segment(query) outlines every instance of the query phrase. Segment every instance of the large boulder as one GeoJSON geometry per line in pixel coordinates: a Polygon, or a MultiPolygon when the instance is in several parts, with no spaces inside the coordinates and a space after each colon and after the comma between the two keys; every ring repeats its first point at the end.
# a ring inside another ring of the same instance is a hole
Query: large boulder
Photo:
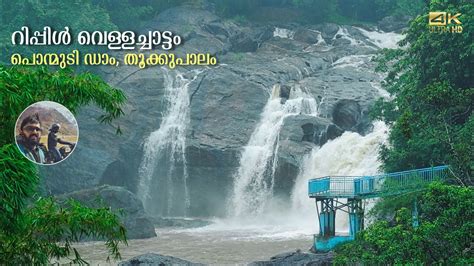
{"type": "Polygon", "coordinates": [[[295,32],[293,39],[297,41],[303,42],[309,44],[314,44],[318,43],[320,36],[322,36],[320,32],[315,30],[310,29],[303,27],[299,27],[295,32]]]}
{"type": "MultiPolygon", "coordinates": [[[[165,29],[183,37],[183,43],[172,51],[179,56],[188,53],[210,53],[217,56],[220,65],[213,67],[199,67],[200,74],[189,85],[189,118],[186,122],[185,151],[187,182],[189,188],[190,206],[187,215],[196,216],[223,216],[227,210],[225,204],[232,190],[233,178],[238,167],[240,154],[261,119],[261,113],[272,94],[272,87],[276,84],[281,84],[280,96],[283,104],[290,96],[291,87],[297,85],[306,90],[318,103],[318,118],[296,115],[285,122],[280,133],[275,189],[284,194],[289,195],[300,167],[299,162],[312,148],[338,136],[346,129],[366,133],[368,123],[367,112],[379,93],[371,84],[380,80],[379,75],[373,72],[374,66],[369,57],[378,51],[356,27],[331,24],[277,26],[296,31],[292,39],[272,36],[276,25],[268,24],[240,23],[234,20],[220,18],[211,11],[188,6],[167,9],[159,14],[144,27],[143,31],[165,29]],[[313,45],[321,35],[327,44],[313,45]]],[[[78,147],[67,160],[53,167],[42,167],[43,185],[47,194],[58,194],[96,187],[101,184],[122,186],[138,195],[137,186],[141,178],[139,169],[143,158],[143,144],[151,133],[159,128],[170,104],[164,99],[166,74],[179,72],[187,78],[195,78],[197,71],[190,67],[168,70],[163,67],[147,67],[143,69],[122,65],[116,68],[100,68],[100,74],[111,85],[122,89],[127,97],[124,116],[113,123],[120,125],[123,135],[114,135],[114,128],[101,125],[94,119],[103,113],[97,108],[91,107],[83,108],[77,118],[81,131],[78,147]]],[[[156,162],[157,173],[152,177],[155,181],[166,177],[167,170],[171,167],[181,174],[183,165],[168,165],[164,162],[156,162]]],[[[182,201],[181,193],[174,193],[175,197],[182,201]]]]}
{"type": "Polygon", "coordinates": [[[74,199],[90,207],[111,207],[112,210],[123,210],[123,214],[119,217],[127,230],[127,238],[132,239],[138,239],[154,237],[157,235],[156,234],[153,222],[151,218],[145,214],[141,201],[132,193],[124,188],[116,186],[103,185],[95,188],[86,189],[64,194],[57,196],[59,201],[64,201],[70,198],[74,199]]]}
{"type": "Polygon", "coordinates": [[[344,99],[337,102],[334,108],[333,113],[333,120],[336,125],[345,130],[351,130],[355,128],[359,124],[361,117],[361,107],[355,100],[344,99]]]}
{"type": "Polygon", "coordinates": [[[123,261],[118,264],[120,266],[156,266],[175,265],[179,265],[194,266],[203,265],[205,264],[196,263],[170,256],[161,255],[154,253],[148,253],[146,254],[140,255],[132,258],[126,261],[123,261]]]}
{"type": "Polygon", "coordinates": [[[272,257],[267,261],[258,261],[250,263],[249,266],[265,266],[288,265],[306,266],[313,265],[317,265],[326,266],[332,265],[333,257],[333,252],[325,253],[309,253],[298,251],[292,252],[288,252],[276,255],[272,257]]]}
{"type": "Polygon", "coordinates": [[[322,37],[324,38],[326,42],[329,42],[335,36],[338,31],[340,27],[341,26],[333,23],[324,23],[322,24],[316,25],[315,28],[316,29],[321,32],[322,37]]]}
{"type": "Polygon", "coordinates": [[[379,28],[385,32],[400,31],[408,27],[409,21],[412,17],[405,15],[403,16],[388,16],[383,18],[377,23],[379,28]]]}

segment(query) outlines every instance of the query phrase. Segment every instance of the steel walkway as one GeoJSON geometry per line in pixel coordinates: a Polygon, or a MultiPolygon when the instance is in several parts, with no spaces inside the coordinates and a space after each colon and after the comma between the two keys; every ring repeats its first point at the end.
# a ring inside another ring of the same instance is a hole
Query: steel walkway
{"type": "Polygon", "coordinates": [[[315,199],[319,222],[319,234],[315,236],[314,247],[318,250],[329,250],[339,243],[354,239],[355,235],[358,231],[363,230],[364,224],[364,213],[363,200],[373,198],[401,194],[423,190],[430,183],[436,181],[442,181],[448,178],[449,166],[432,167],[400,172],[369,176],[328,176],[309,180],[308,185],[308,196],[315,199]],[[336,213],[337,209],[343,211],[349,214],[349,236],[337,236],[335,231],[336,213]]]}

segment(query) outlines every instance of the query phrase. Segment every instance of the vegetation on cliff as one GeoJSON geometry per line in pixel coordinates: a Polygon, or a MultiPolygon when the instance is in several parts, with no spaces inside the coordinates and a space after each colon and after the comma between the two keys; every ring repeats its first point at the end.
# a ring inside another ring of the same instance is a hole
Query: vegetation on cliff
{"type": "Polygon", "coordinates": [[[474,223],[473,209],[474,195],[472,175],[474,164],[472,153],[474,125],[472,110],[474,95],[472,70],[474,66],[472,25],[465,19],[474,16],[474,7],[471,1],[431,1],[429,9],[438,11],[442,10],[453,14],[462,13],[463,33],[431,33],[428,28],[428,13],[421,15],[412,21],[401,45],[407,45],[406,49],[386,50],[378,60],[380,70],[387,72],[386,87],[393,97],[389,100],[379,100],[373,110],[374,117],[383,120],[391,126],[388,145],[383,146],[380,154],[384,171],[389,172],[440,165],[450,165],[452,179],[447,181],[454,185],[433,184],[425,194],[414,193],[384,198],[378,203],[373,211],[379,220],[357,235],[355,242],[340,246],[337,251],[336,263],[344,264],[358,262],[369,264],[473,264],[473,252],[472,248],[474,223]],[[410,209],[415,198],[420,198],[420,227],[413,228],[410,209]],[[396,212],[394,222],[385,220],[396,212]]]}

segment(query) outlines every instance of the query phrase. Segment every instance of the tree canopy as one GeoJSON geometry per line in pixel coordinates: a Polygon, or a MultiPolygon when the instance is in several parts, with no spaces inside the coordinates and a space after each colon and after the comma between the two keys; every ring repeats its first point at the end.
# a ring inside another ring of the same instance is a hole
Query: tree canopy
{"type": "MultiPolygon", "coordinates": [[[[462,33],[431,33],[428,28],[428,14],[422,14],[412,21],[404,39],[401,44],[406,45],[406,49],[388,50],[379,59],[379,69],[388,73],[385,86],[392,96],[391,100],[379,100],[373,110],[374,117],[383,120],[391,125],[389,144],[383,147],[381,154],[384,170],[388,172],[446,164],[450,166],[459,183],[465,185],[472,184],[473,159],[472,148],[474,144],[474,119],[472,115],[474,96],[474,82],[472,69],[474,68],[472,24],[468,23],[462,25],[464,29],[462,33]]],[[[462,13],[461,19],[474,16],[474,4],[469,1],[453,1],[445,2],[431,1],[430,10],[445,10],[452,13],[462,13]]]]}
{"type": "Polygon", "coordinates": [[[81,106],[94,103],[106,112],[98,118],[101,122],[110,124],[113,120],[123,114],[121,107],[125,100],[124,94],[119,90],[111,87],[96,76],[86,73],[76,75],[70,70],[51,71],[46,68],[25,68],[0,66],[0,264],[46,264],[52,258],[70,258],[75,263],[84,262],[77,251],[70,244],[89,236],[104,239],[111,255],[117,258],[121,257],[117,246],[121,242],[126,243],[125,230],[116,213],[111,212],[107,207],[94,209],[85,207],[72,199],[65,204],[58,204],[53,197],[42,198],[37,192],[39,178],[36,167],[21,154],[13,143],[14,141],[13,131],[16,119],[24,109],[34,102],[45,100],[57,101],[76,113],[81,106]]]}
{"type": "MultiPolygon", "coordinates": [[[[431,185],[427,192],[421,194],[415,193],[383,198],[378,202],[373,210],[379,220],[357,235],[355,241],[339,246],[336,251],[336,264],[360,263],[365,264],[425,264],[468,265],[474,262],[472,249],[474,224],[473,209],[474,195],[472,175],[473,168],[474,126],[474,119],[472,115],[472,105],[474,101],[473,76],[472,70],[474,66],[472,25],[468,22],[462,24],[463,33],[430,33],[428,26],[428,13],[415,17],[411,23],[404,39],[401,43],[402,49],[384,51],[378,59],[380,70],[386,72],[385,88],[390,92],[392,99],[380,99],[375,105],[372,111],[374,118],[381,119],[391,126],[387,145],[383,146],[380,154],[384,171],[389,172],[440,165],[450,165],[454,179],[449,181],[457,186],[436,183],[431,185]],[[410,208],[416,198],[420,198],[420,226],[413,228],[410,208]],[[395,212],[395,220],[385,219],[395,212]]],[[[430,1],[429,10],[444,11],[454,14],[461,13],[461,21],[465,22],[474,15],[474,4],[470,1],[430,1]]]]}
{"type": "Polygon", "coordinates": [[[438,183],[433,183],[419,201],[419,227],[412,227],[412,214],[406,207],[398,210],[394,221],[390,223],[384,220],[375,222],[365,230],[358,233],[355,241],[337,247],[335,264],[340,265],[359,263],[370,265],[379,265],[410,264],[414,265],[425,264],[430,265],[434,264],[451,265],[468,265],[474,263],[474,252],[471,246],[473,240],[474,220],[474,211],[471,206],[474,201],[474,191],[471,187],[448,186],[438,183]]]}

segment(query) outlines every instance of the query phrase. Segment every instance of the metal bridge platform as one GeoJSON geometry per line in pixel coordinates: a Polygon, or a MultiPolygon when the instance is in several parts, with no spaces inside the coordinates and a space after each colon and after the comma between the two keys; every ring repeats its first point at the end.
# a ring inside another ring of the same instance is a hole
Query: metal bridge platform
{"type": "Polygon", "coordinates": [[[444,181],[448,176],[449,166],[439,166],[434,167],[370,176],[327,176],[309,180],[308,185],[308,196],[315,199],[319,222],[319,234],[314,236],[314,248],[319,251],[327,251],[332,249],[337,245],[343,242],[349,241],[354,239],[357,232],[363,230],[364,226],[364,208],[363,201],[367,199],[400,194],[417,191],[425,189],[428,184],[435,181],[444,181]],[[336,214],[338,210],[348,213],[349,217],[349,235],[336,235],[336,214]]]}

